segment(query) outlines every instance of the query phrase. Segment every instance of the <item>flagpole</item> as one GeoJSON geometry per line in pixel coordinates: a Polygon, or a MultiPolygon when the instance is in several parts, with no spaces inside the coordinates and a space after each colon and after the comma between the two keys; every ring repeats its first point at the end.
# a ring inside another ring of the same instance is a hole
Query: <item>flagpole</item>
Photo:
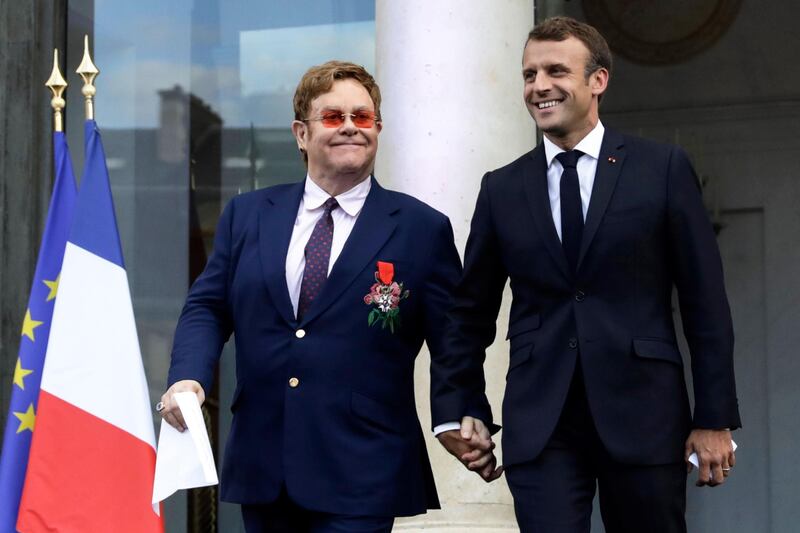
{"type": "MultiPolygon", "coordinates": [[[[54,179],[52,193],[28,299],[14,374],[0,460],[0,532],[18,531],[17,524],[32,449],[36,440],[35,428],[38,432],[40,399],[40,385],[48,347],[55,303],[58,298],[61,277],[60,273],[73,214],[77,191],[71,160],[63,130],[64,89],[68,86],[58,67],[58,51],[54,50],[53,71],[45,84],[52,93],[51,106],[53,110],[53,145],[54,179]]],[[[20,528],[24,532],[32,529],[20,528]]]]}
{"type": "MultiPolygon", "coordinates": [[[[156,452],[152,410],[140,350],[127,274],[125,268],[101,135],[94,118],[95,77],[100,73],[90,57],[87,36],[83,59],[76,72],[82,77],[86,113],[83,175],[71,215],[64,226],[63,260],[58,261],[59,269],[46,276],[37,276],[35,303],[52,307],[49,332],[45,333],[45,317],[31,303],[26,313],[26,325],[22,333],[26,347],[47,342],[37,406],[25,401],[15,405],[6,434],[12,439],[32,436],[24,484],[16,519],[16,529],[0,527],[0,531],[40,532],[44,526],[53,531],[114,531],[122,533],[164,533],[159,505],[152,505],[156,452]],[[59,294],[48,303],[50,285],[59,294]]],[[[13,387],[22,389],[24,373],[32,368],[22,353],[13,387]]],[[[66,145],[63,132],[55,132],[56,146],[66,145]]],[[[8,499],[0,492],[0,509],[8,499]]],[[[1,460],[6,461],[7,448],[4,444],[1,460]]],[[[30,373],[26,389],[33,389],[30,373]]]]}
{"type": "Polygon", "coordinates": [[[84,46],[84,54],[81,62],[76,71],[76,73],[80,75],[84,82],[84,84],[81,91],[85,98],[85,110],[86,120],[94,120],[94,106],[93,99],[96,93],[96,89],[94,85],[94,80],[100,72],[93,62],[89,50],[89,46],[88,35],[85,35],[84,46]]]}
{"type": "Polygon", "coordinates": [[[62,76],[58,63],[58,49],[56,48],[54,52],[53,68],[50,77],[45,84],[49,88],[53,95],[51,102],[51,107],[53,108],[54,122],[54,132],[63,132],[63,124],[62,111],[65,106],[65,101],[62,95],[68,84],[62,76]]]}

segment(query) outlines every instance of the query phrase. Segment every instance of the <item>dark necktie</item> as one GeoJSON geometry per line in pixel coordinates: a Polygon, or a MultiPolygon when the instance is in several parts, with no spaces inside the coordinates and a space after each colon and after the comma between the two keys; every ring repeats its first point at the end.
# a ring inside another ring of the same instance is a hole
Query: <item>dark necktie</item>
{"type": "Polygon", "coordinates": [[[337,199],[330,197],[324,204],[324,212],[316,224],[305,248],[305,264],[298,304],[297,319],[301,320],[321,290],[327,278],[334,227],[333,219],[331,213],[338,205],[337,199]]]}
{"type": "Polygon", "coordinates": [[[573,274],[576,272],[584,222],[581,201],[579,180],[576,167],[578,160],[584,153],[574,150],[559,153],[556,157],[563,166],[563,170],[560,180],[562,246],[573,274]]]}

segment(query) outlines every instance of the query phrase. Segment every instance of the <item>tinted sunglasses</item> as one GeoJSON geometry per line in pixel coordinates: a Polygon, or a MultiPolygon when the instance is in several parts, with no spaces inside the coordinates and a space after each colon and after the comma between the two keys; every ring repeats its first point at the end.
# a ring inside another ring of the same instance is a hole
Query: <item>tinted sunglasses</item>
{"type": "Polygon", "coordinates": [[[320,121],[325,128],[338,128],[343,125],[347,117],[351,117],[353,123],[356,127],[366,129],[372,128],[376,122],[380,122],[375,113],[371,111],[365,110],[357,111],[353,113],[347,113],[332,110],[322,112],[320,116],[316,118],[303,119],[304,122],[313,121],[320,121]]]}

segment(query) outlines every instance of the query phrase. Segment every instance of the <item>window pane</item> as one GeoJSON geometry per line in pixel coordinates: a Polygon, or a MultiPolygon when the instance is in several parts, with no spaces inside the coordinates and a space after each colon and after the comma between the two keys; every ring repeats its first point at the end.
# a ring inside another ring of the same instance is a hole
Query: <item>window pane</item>
{"type": "MultiPolygon", "coordinates": [[[[165,388],[173,331],[191,280],[199,274],[211,249],[216,222],[225,203],[234,195],[257,188],[304,179],[306,171],[290,129],[293,118],[292,97],[301,75],[311,66],[332,59],[354,61],[374,72],[375,9],[373,0],[226,1],[216,0],[139,0],[73,0],[69,2],[68,66],[80,63],[84,34],[90,34],[94,60],[102,74],[97,78],[96,119],[103,134],[126,264],[130,281],[140,341],[152,399],[155,403],[165,388]]],[[[235,381],[233,356],[225,353],[220,367],[219,402],[208,402],[212,425],[218,425],[219,441],[223,444],[230,420],[228,408],[235,381]]],[[[70,78],[67,130],[77,169],[81,167],[83,105],[78,82],[70,78]]],[[[168,531],[186,531],[186,494],[181,493],[168,499],[165,513],[168,531]]],[[[219,531],[233,532],[241,529],[238,506],[222,506],[217,511],[219,531]]],[[[206,527],[197,520],[189,530],[206,527]]]]}

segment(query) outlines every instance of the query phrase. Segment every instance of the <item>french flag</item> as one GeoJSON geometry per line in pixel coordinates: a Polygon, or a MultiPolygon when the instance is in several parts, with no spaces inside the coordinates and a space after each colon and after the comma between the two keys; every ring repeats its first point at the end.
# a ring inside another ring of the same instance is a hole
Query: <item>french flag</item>
{"type": "Polygon", "coordinates": [[[142,533],[163,532],[163,522],[159,510],[150,504],[156,459],[154,429],[148,390],[141,357],[127,277],[124,265],[102,142],[95,122],[86,121],[86,152],[84,172],[76,203],[73,221],[66,246],[43,371],[36,423],[17,525],[20,532],[60,531],[142,533]]]}

